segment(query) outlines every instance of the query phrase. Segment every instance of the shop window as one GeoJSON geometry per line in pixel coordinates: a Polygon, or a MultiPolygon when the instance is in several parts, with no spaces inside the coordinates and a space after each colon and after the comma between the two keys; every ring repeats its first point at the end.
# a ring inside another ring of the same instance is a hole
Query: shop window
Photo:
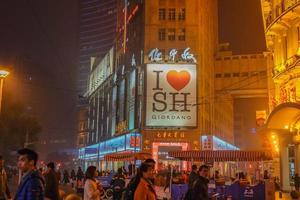
{"type": "Polygon", "coordinates": [[[164,8],[159,8],[159,20],[165,20],[166,18],[166,9],[164,8]]]}
{"type": "Polygon", "coordinates": [[[181,8],[179,11],[178,16],[178,20],[180,21],[184,21],[186,17],[185,10],[185,8],[181,8]]]}
{"type": "Polygon", "coordinates": [[[186,32],[184,28],[180,29],[179,28],[178,39],[180,41],[185,41],[185,34],[186,32]]]}
{"type": "Polygon", "coordinates": [[[166,34],[166,29],[162,28],[160,30],[159,28],[158,35],[160,41],[161,41],[165,40],[166,34]]]}
{"type": "Polygon", "coordinates": [[[175,21],[176,19],[176,9],[174,8],[169,8],[168,19],[171,21],[175,21]]]}
{"type": "Polygon", "coordinates": [[[168,30],[168,40],[170,41],[174,41],[175,39],[175,29],[173,28],[169,29],[168,30]]]}

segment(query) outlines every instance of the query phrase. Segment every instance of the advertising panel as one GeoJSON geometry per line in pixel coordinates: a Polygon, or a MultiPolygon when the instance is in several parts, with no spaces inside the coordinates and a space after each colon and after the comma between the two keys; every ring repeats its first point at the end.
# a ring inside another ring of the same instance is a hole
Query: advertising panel
{"type": "Polygon", "coordinates": [[[196,64],[147,64],[147,81],[146,112],[146,126],[151,127],[197,127],[197,83],[196,64]]]}
{"type": "Polygon", "coordinates": [[[112,94],[112,107],[111,111],[112,113],[111,124],[112,122],[111,131],[111,135],[113,136],[115,134],[116,130],[116,104],[117,92],[117,88],[118,87],[114,86],[112,94]]]}
{"type": "Polygon", "coordinates": [[[129,85],[127,93],[127,98],[128,102],[127,102],[128,120],[128,129],[131,130],[135,128],[135,109],[136,85],[136,70],[134,70],[130,73],[129,82],[128,86],[129,85]]]}
{"type": "Polygon", "coordinates": [[[125,79],[123,79],[120,83],[119,87],[118,90],[119,88],[118,97],[119,103],[118,112],[119,118],[119,122],[121,122],[125,120],[124,118],[124,114],[125,98],[125,79]]]}

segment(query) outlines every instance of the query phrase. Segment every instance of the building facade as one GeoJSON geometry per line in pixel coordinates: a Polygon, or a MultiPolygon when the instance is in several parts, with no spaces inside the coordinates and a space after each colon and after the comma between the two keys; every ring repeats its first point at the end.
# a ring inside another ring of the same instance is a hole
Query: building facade
{"type": "MultiPolygon", "coordinates": [[[[162,168],[170,164],[181,166],[185,169],[188,167],[186,163],[173,160],[167,156],[167,151],[178,150],[201,150],[202,136],[211,136],[215,134],[214,111],[214,75],[215,55],[218,49],[217,22],[217,0],[199,0],[153,0],[149,1],[135,0],[121,1],[117,2],[117,31],[114,48],[103,59],[95,60],[90,76],[89,95],[89,117],[88,124],[89,130],[86,147],[80,149],[79,158],[85,161],[86,165],[93,164],[103,168],[116,168],[118,164],[113,166],[103,160],[105,154],[112,153],[138,151],[149,152],[158,163],[157,167],[162,168]],[[99,73],[108,68],[112,70],[107,73],[99,73]]],[[[222,145],[227,142],[233,142],[233,136],[229,132],[222,137],[222,145]]],[[[215,141],[221,141],[218,137],[215,141]]],[[[231,148],[231,144],[226,145],[231,148]]]]}
{"type": "Polygon", "coordinates": [[[300,19],[299,15],[300,11],[300,1],[296,0],[263,0],[261,4],[264,18],[266,42],[268,49],[267,54],[271,60],[268,64],[269,88],[269,100],[270,114],[267,121],[267,127],[270,131],[270,137],[277,137],[279,141],[278,148],[280,157],[281,175],[281,182],[283,190],[290,190],[293,183],[293,176],[300,171],[300,151],[299,144],[300,140],[299,133],[299,122],[300,115],[299,111],[300,85],[299,71],[300,61],[300,50],[299,46],[300,36],[300,19]]]}
{"type": "Polygon", "coordinates": [[[87,89],[88,79],[90,71],[90,57],[101,57],[106,54],[113,44],[115,38],[116,32],[116,0],[81,0],[80,3],[79,44],[80,45],[79,56],[78,83],[78,91],[80,95],[84,95],[87,89]]]}
{"type": "Polygon", "coordinates": [[[218,54],[215,63],[215,88],[216,92],[215,105],[215,118],[216,124],[222,125],[214,131],[216,135],[221,138],[229,138],[234,131],[234,138],[231,139],[240,149],[260,149],[264,146],[259,139],[258,141],[259,136],[258,132],[266,119],[268,111],[267,69],[267,58],[262,54],[238,55],[232,55],[232,53],[229,49],[229,44],[220,44],[218,54]]]}

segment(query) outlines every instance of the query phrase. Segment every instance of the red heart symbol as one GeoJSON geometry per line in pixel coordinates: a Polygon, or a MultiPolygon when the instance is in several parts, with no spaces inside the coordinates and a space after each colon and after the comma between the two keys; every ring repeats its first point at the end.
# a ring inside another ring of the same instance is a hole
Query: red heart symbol
{"type": "Polygon", "coordinates": [[[167,80],[170,85],[175,89],[178,91],[179,91],[185,87],[189,82],[191,77],[189,72],[185,70],[183,70],[179,72],[175,70],[170,70],[167,74],[167,80]]]}

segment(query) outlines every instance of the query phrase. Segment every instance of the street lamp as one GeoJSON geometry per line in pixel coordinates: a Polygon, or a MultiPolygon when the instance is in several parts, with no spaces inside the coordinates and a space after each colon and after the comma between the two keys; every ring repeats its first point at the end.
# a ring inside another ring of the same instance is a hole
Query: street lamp
{"type": "Polygon", "coordinates": [[[2,71],[0,68],[0,114],[1,112],[2,98],[3,86],[4,82],[4,78],[8,76],[9,74],[10,73],[6,70],[2,69],[2,71]]]}

